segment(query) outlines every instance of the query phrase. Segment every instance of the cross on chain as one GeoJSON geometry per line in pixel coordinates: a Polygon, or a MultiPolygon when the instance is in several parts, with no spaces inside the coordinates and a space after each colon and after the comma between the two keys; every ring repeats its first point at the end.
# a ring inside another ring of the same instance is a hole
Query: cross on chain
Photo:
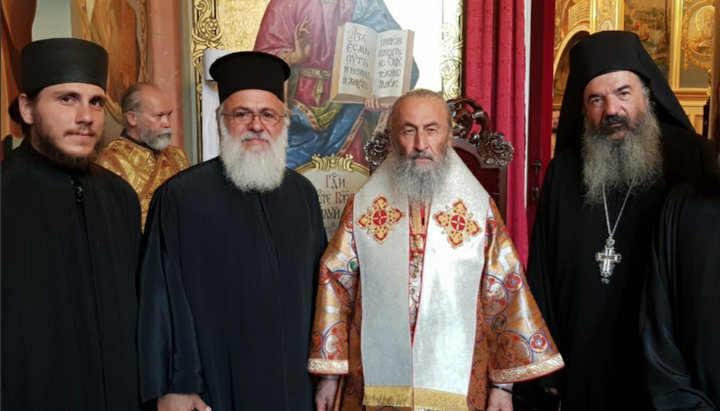
{"type": "Polygon", "coordinates": [[[610,237],[606,239],[606,243],[602,252],[596,252],[595,258],[599,265],[601,272],[601,280],[603,284],[609,284],[609,277],[613,275],[614,264],[621,262],[622,257],[621,254],[615,252],[614,247],[614,240],[610,237]]]}

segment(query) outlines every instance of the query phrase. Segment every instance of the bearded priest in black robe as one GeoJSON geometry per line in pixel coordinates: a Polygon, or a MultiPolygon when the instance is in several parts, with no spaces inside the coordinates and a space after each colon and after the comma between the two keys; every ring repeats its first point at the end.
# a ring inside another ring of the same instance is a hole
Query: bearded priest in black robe
{"type": "Polygon", "coordinates": [[[660,224],[653,239],[652,249],[651,270],[647,280],[641,305],[641,329],[647,366],[648,384],[654,407],[659,410],[720,409],[720,334],[717,329],[720,322],[720,173],[713,178],[677,187],[669,196],[662,212],[660,224]]]}
{"type": "Polygon", "coordinates": [[[144,401],[156,400],[159,410],[253,410],[312,410],[313,387],[306,368],[319,259],[327,243],[316,190],[307,179],[285,167],[288,120],[282,85],[289,75],[289,66],[278,57],[260,52],[239,52],[224,56],[211,65],[210,73],[217,82],[221,102],[217,115],[220,138],[220,156],[179,173],[157,190],[151,203],[146,227],[140,277],[139,335],[141,394],[144,401]]]}
{"type": "Polygon", "coordinates": [[[22,77],[21,92],[11,109],[11,117],[21,125],[25,137],[21,146],[8,154],[2,165],[2,394],[3,411],[24,410],[125,411],[139,408],[136,338],[137,301],[136,272],[141,233],[139,202],[132,188],[122,179],[94,164],[104,123],[108,56],[102,47],[84,40],[64,38],[37,41],[29,44],[22,51],[22,77]]]}
{"type": "Polygon", "coordinates": [[[659,70],[633,33],[609,31],[596,33],[580,41],[570,52],[570,71],[561,109],[555,155],[547,170],[532,236],[527,276],[529,284],[566,363],[565,369],[542,382],[546,387],[558,390],[563,410],[642,410],[651,407],[646,388],[641,343],[638,331],[639,303],[650,256],[650,233],[658,218],[662,203],[670,189],[679,182],[711,170],[713,161],[708,141],[695,134],[686,115],[659,70]]]}

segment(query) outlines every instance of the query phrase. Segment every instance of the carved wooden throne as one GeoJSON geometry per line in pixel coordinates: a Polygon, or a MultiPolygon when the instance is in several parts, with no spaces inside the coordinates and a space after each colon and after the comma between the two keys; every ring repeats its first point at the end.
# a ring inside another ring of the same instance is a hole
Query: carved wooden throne
{"type": "MultiPolygon", "coordinates": [[[[447,101],[453,120],[453,147],[471,171],[495,200],[502,215],[505,219],[507,195],[507,173],[506,166],[513,159],[514,149],[511,143],[504,141],[504,134],[491,130],[489,116],[476,101],[463,97],[447,101]]],[[[375,133],[371,139],[364,145],[364,150],[367,161],[374,167],[378,167],[387,156],[390,149],[390,131],[386,129],[382,132],[375,133]]]]}

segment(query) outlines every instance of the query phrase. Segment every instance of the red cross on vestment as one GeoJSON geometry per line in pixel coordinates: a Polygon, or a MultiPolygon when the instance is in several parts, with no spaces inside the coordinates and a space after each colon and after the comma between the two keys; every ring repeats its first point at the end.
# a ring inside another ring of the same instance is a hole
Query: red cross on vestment
{"type": "Polygon", "coordinates": [[[402,211],[390,205],[385,197],[379,195],[368,208],[366,213],[361,216],[357,221],[358,225],[367,230],[368,234],[373,236],[375,240],[381,243],[386,239],[389,233],[399,221],[403,218],[404,214],[402,211]]]}
{"type": "Polygon", "coordinates": [[[447,206],[446,211],[437,213],[433,216],[436,222],[443,230],[443,234],[447,234],[448,240],[453,248],[459,247],[466,240],[470,237],[478,234],[482,231],[477,222],[472,219],[473,215],[467,212],[467,208],[461,200],[457,200],[452,206],[447,206]]]}

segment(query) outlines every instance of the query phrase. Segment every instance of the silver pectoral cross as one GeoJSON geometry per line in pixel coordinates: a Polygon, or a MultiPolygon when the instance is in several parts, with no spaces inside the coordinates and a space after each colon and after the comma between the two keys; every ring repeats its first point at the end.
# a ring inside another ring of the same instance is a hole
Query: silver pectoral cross
{"type": "Polygon", "coordinates": [[[621,254],[615,252],[614,247],[615,240],[611,237],[608,237],[605,244],[603,252],[596,252],[595,256],[595,260],[599,263],[599,267],[601,272],[601,280],[603,284],[609,284],[609,278],[613,273],[614,265],[620,262],[622,258],[621,254]]]}

